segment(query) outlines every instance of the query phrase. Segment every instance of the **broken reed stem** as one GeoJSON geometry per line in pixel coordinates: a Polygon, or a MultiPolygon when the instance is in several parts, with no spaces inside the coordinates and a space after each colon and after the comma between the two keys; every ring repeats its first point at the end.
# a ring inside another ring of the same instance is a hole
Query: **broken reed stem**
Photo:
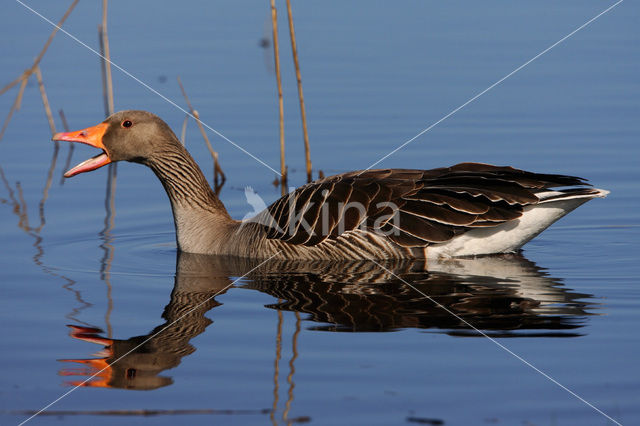
{"type": "MultiPolygon", "coordinates": [[[[56,132],[55,124],[44,85],[40,68],[41,67],[37,66],[35,72],[41,97],[52,135],[54,135],[56,132]]],[[[59,143],[56,141],[56,146],[59,143]]]]}
{"type": "MultiPolygon", "coordinates": [[[[71,161],[74,148],[75,144],[67,144],[69,147],[66,161],[63,169],[61,178],[60,185],[63,185],[65,180],[64,175],[65,171],[69,169],[71,161]]],[[[59,112],[64,131],[69,133],[69,127],[63,109],[60,109],[59,112]]]]}
{"type": "Polygon", "coordinates": [[[287,0],[287,7],[289,28],[292,52],[296,74],[297,84],[299,97],[300,109],[303,133],[305,152],[305,159],[307,178],[307,182],[312,182],[312,165],[310,157],[310,149],[307,125],[306,114],[299,62],[298,57],[296,40],[290,0],[287,0]]]}
{"type": "Polygon", "coordinates": [[[213,148],[211,144],[197,112],[193,107],[188,97],[181,81],[180,77],[178,75],[177,80],[179,85],[188,107],[192,116],[195,118],[201,133],[206,143],[208,149],[214,161],[214,185],[217,187],[223,185],[226,180],[226,177],[221,168],[218,161],[218,154],[213,148]],[[220,177],[220,183],[218,183],[218,174],[220,177]]]}
{"type": "Polygon", "coordinates": [[[28,80],[28,76],[23,76],[22,82],[19,89],[15,100],[6,118],[0,131],[0,140],[1,140],[11,119],[14,112],[20,109],[20,107],[24,91],[28,80]]]}
{"type": "MultiPolygon", "coordinates": [[[[65,114],[62,108],[59,111],[59,113],[63,127],[65,131],[65,132],[69,132],[69,129],[68,122],[67,122],[65,114]]],[[[69,146],[73,147],[74,146],[73,144],[69,144],[69,146]]]]}
{"type": "Polygon", "coordinates": [[[27,69],[18,77],[13,81],[5,86],[0,90],[0,95],[4,94],[7,91],[19,83],[23,78],[27,78],[34,72],[36,67],[42,59],[53,39],[55,35],[59,29],[63,24],[70,14],[74,7],[75,7],[79,0],[74,0],[58,23],[54,28],[42,49],[34,61],[31,67],[27,69]]]}
{"type": "Polygon", "coordinates": [[[277,23],[277,11],[275,5],[275,0],[270,0],[272,21],[273,39],[274,55],[275,69],[277,84],[279,108],[279,120],[280,142],[281,183],[283,187],[286,185],[287,177],[287,170],[285,164],[285,149],[284,126],[284,116],[283,99],[281,77],[280,69],[278,36],[277,23]]]}
{"type": "Polygon", "coordinates": [[[101,47],[103,55],[102,62],[104,73],[104,87],[105,101],[107,116],[109,116],[114,113],[114,104],[113,87],[111,69],[110,52],[107,27],[107,20],[108,0],[103,0],[102,5],[102,21],[100,33],[101,47]]]}

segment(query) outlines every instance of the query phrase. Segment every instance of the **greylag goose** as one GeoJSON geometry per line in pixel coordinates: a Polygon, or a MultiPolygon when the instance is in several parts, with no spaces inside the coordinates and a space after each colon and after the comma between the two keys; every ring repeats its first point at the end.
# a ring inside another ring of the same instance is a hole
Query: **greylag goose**
{"type": "Polygon", "coordinates": [[[253,258],[308,259],[369,259],[455,257],[514,252],[561,217],[592,198],[606,196],[608,191],[592,188],[582,178],[553,174],[542,174],[479,163],[465,163],[430,170],[386,169],[356,171],[323,178],[300,187],[279,199],[248,222],[233,220],[210,186],[199,167],[165,122],[150,112],[130,110],[117,112],[98,125],[74,132],[56,133],[53,140],[85,143],[102,150],[100,154],[77,165],[64,174],[68,177],[94,170],[109,163],[123,160],[143,164],[152,169],[164,187],[171,204],[179,250],[193,253],[230,255],[253,258]]]}

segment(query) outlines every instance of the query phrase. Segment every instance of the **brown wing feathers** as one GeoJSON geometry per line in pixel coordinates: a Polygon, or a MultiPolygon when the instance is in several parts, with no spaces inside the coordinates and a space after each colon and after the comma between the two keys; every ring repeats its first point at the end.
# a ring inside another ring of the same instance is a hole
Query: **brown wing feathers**
{"type": "Polygon", "coordinates": [[[471,228],[493,226],[521,217],[524,206],[538,203],[537,191],[553,187],[588,185],[583,179],[570,176],[532,173],[508,167],[500,167],[476,163],[462,163],[451,167],[429,170],[388,169],[346,173],[329,177],[303,186],[272,204],[267,210],[272,219],[266,225],[268,238],[276,238],[294,244],[315,245],[329,238],[334,239],[346,232],[361,228],[383,233],[399,245],[410,247],[423,247],[429,244],[447,241],[471,228]]]}

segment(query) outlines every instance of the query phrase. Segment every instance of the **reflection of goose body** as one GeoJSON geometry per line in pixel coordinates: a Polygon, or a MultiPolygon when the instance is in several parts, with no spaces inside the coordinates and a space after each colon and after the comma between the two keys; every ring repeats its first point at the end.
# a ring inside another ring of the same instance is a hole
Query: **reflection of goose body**
{"type": "Polygon", "coordinates": [[[532,308],[532,312],[539,314],[558,315],[562,314],[573,315],[584,315],[582,308],[586,305],[582,303],[576,303],[577,299],[588,298],[590,295],[568,292],[557,280],[550,277],[540,268],[520,255],[505,255],[474,259],[470,258],[450,259],[429,263],[430,272],[453,274],[459,277],[492,277],[512,290],[515,296],[528,300],[536,300],[536,307],[532,308]]]}
{"type": "MultiPolygon", "coordinates": [[[[384,264],[386,270],[371,262],[362,261],[341,263],[332,268],[300,269],[289,274],[262,272],[248,276],[252,279],[247,285],[285,301],[272,308],[310,313],[310,320],[328,324],[315,328],[327,330],[352,331],[387,331],[404,328],[429,328],[470,331],[468,324],[484,331],[505,336],[534,336],[529,330],[537,330],[535,335],[576,335],[559,331],[579,328],[589,303],[580,300],[591,296],[569,291],[544,273],[533,263],[519,255],[504,255],[471,259],[465,258],[429,262],[429,272],[423,271],[424,264],[404,261],[390,261],[384,264]]],[[[287,271],[280,266],[276,271],[287,271]]]]}
{"type": "Polygon", "coordinates": [[[241,276],[256,268],[246,279],[245,287],[261,291],[284,301],[267,307],[309,314],[308,320],[318,323],[315,329],[341,331],[389,331],[404,328],[426,328],[441,329],[450,334],[465,335],[472,331],[459,317],[477,328],[493,335],[510,336],[573,336],[587,313],[588,302],[581,300],[590,296],[570,292],[555,280],[547,276],[531,262],[518,255],[429,262],[430,272],[424,272],[425,263],[405,260],[386,260],[383,268],[372,262],[281,261],[275,260],[262,264],[245,258],[198,255],[179,253],[175,284],[170,300],[162,315],[165,321],[146,335],[122,340],[100,337],[100,330],[74,326],[71,335],[76,338],[104,345],[100,359],[72,360],[92,367],[92,371],[63,370],[62,374],[90,375],[104,368],[97,380],[91,381],[85,385],[138,389],[151,389],[172,384],[172,379],[159,375],[165,370],[176,367],[183,357],[196,350],[189,342],[212,323],[205,316],[206,312],[220,304],[212,298],[233,283],[231,277],[241,276]],[[449,313],[436,304],[434,300],[446,308],[449,313]],[[129,355],[114,363],[131,350],[129,355]]]}
{"type": "Polygon", "coordinates": [[[99,125],[79,131],[55,134],[53,139],[85,143],[101,149],[102,153],[78,165],[66,173],[67,177],[93,170],[111,162],[124,160],[141,163],[151,168],[163,184],[172,204],[178,247],[184,252],[232,255],[253,258],[310,259],[368,259],[446,257],[514,252],[561,217],[592,198],[605,196],[608,191],[586,188],[584,179],[569,176],[531,173],[511,168],[472,163],[430,170],[387,169],[351,172],[325,178],[303,186],[283,197],[264,210],[251,222],[234,221],[209,186],[200,169],[167,125],[155,115],[142,111],[123,111],[113,115],[99,125]],[[563,190],[551,190],[555,187],[571,187],[563,190]]]}

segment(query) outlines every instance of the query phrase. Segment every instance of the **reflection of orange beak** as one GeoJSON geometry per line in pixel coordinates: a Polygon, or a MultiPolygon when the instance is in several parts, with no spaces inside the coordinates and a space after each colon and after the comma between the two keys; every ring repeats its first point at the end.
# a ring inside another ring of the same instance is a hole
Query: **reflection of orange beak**
{"type": "Polygon", "coordinates": [[[86,382],[82,381],[72,381],[67,383],[72,386],[99,387],[110,387],[110,383],[113,372],[108,362],[104,359],[62,359],[63,362],[74,362],[84,364],[89,366],[89,369],[64,369],[59,372],[60,375],[65,376],[91,376],[95,375],[91,380],[86,382]],[[96,372],[100,372],[97,375],[96,372]]]}
{"type": "Polygon", "coordinates": [[[73,330],[72,333],[75,331],[75,332],[84,333],[102,333],[105,332],[101,329],[96,327],[88,326],[76,325],[72,324],[68,324],[67,327],[73,330]]]}
{"type": "Polygon", "coordinates": [[[111,161],[107,153],[102,139],[109,125],[106,123],[99,123],[101,124],[81,130],[72,132],[66,132],[56,133],[51,139],[55,141],[64,141],[84,143],[103,150],[103,153],[81,163],[65,173],[64,177],[70,177],[80,173],[91,171],[110,163],[111,161]]]}
{"type": "Polygon", "coordinates": [[[111,348],[114,340],[107,338],[103,338],[97,334],[103,331],[98,328],[74,325],[66,325],[71,329],[70,336],[83,341],[105,345],[105,348],[100,351],[99,355],[105,358],[89,359],[60,359],[61,362],[75,362],[86,366],[89,368],[68,368],[60,370],[59,374],[62,376],[94,376],[91,380],[86,382],[82,381],[66,382],[72,386],[101,387],[110,387],[110,382],[113,375],[113,371],[107,359],[113,357],[113,352],[111,348]]]}
{"type": "Polygon", "coordinates": [[[113,344],[113,341],[114,340],[102,337],[96,334],[103,331],[96,328],[71,325],[67,326],[71,329],[70,336],[77,339],[88,342],[109,346],[113,344]]]}

